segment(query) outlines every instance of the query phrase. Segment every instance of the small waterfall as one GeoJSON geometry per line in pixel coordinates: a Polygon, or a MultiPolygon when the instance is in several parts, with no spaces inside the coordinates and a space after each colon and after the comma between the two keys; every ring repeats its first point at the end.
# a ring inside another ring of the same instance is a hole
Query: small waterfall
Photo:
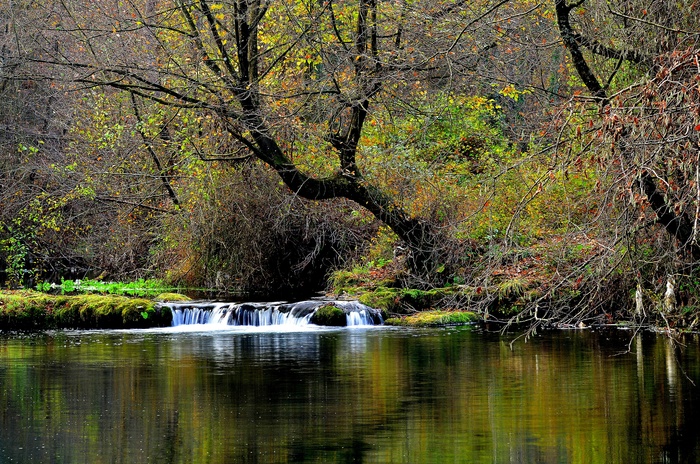
{"type": "Polygon", "coordinates": [[[362,310],[360,311],[356,311],[350,312],[346,314],[347,321],[347,325],[349,326],[370,325],[374,325],[372,317],[366,310],[362,310]]]}
{"type": "Polygon", "coordinates": [[[366,326],[383,324],[382,312],[355,301],[322,301],[311,300],[294,303],[275,302],[271,303],[219,303],[205,302],[159,303],[163,307],[168,307],[172,312],[172,326],[201,324],[227,326],[249,326],[310,325],[314,314],[320,308],[330,304],[342,310],[345,314],[346,326],[366,326]]]}

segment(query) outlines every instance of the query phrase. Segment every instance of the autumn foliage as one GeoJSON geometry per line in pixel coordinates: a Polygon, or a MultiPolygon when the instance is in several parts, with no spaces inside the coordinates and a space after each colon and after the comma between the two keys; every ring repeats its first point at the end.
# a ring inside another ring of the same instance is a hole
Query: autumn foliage
{"type": "MultiPolygon", "coordinates": [[[[440,290],[440,304],[474,308],[483,315],[538,324],[596,322],[635,317],[672,324],[695,325],[699,203],[700,71],[693,15],[630,1],[614,7],[597,2],[380,1],[162,1],[120,2],[74,0],[36,4],[16,3],[0,6],[0,182],[0,258],[4,285],[17,287],[76,274],[122,279],[154,276],[221,293],[300,295],[330,289],[329,282],[342,283],[343,291],[381,289],[382,295],[408,294],[395,289],[440,290]],[[673,312],[657,317],[665,286],[673,280],[677,289],[673,312]]],[[[406,311],[419,298],[398,298],[406,311]]]]}

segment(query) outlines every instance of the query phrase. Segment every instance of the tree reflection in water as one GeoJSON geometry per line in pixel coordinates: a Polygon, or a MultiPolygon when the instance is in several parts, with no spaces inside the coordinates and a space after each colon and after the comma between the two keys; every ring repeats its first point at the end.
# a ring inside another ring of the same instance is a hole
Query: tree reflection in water
{"type": "Polygon", "coordinates": [[[372,462],[694,462],[699,460],[698,397],[693,381],[700,380],[698,337],[689,337],[683,348],[653,334],[637,335],[630,345],[616,335],[576,331],[545,333],[511,347],[509,338],[465,328],[414,331],[373,328],[276,331],[237,329],[202,332],[177,332],[173,329],[114,332],[68,332],[0,338],[0,462],[143,462],[186,463],[363,461],[372,462]]]}

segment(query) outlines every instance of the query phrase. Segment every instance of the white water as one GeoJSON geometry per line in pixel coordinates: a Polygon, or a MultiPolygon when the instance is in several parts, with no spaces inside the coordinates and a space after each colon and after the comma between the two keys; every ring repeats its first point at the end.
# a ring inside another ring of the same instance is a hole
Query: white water
{"type": "MultiPolygon", "coordinates": [[[[172,327],[193,325],[223,328],[233,326],[260,327],[270,326],[283,327],[315,326],[310,322],[317,309],[329,303],[328,301],[304,301],[290,304],[278,302],[272,303],[164,303],[162,305],[170,308],[173,314],[172,327]]],[[[383,321],[380,312],[374,309],[355,301],[335,301],[331,303],[345,311],[347,326],[355,327],[381,325],[383,321]]]]}

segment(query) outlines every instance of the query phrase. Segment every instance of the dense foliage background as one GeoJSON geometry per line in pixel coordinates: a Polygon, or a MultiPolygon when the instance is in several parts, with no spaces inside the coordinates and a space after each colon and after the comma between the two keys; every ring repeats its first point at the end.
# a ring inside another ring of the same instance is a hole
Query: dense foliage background
{"type": "Polygon", "coordinates": [[[694,328],[698,321],[698,212],[700,208],[700,72],[696,2],[676,2],[530,1],[233,1],[184,0],[13,2],[0,5],[0,276],[5,286],[18,287],[85,277],[114,280],[149,278],[221,292],[293,298],[324,290],[354,294],[372,291],[392,299],[396,312],[435,306],[476,308],[481,314],[534,323],[610,322],[619,318],[694,328]]]}

